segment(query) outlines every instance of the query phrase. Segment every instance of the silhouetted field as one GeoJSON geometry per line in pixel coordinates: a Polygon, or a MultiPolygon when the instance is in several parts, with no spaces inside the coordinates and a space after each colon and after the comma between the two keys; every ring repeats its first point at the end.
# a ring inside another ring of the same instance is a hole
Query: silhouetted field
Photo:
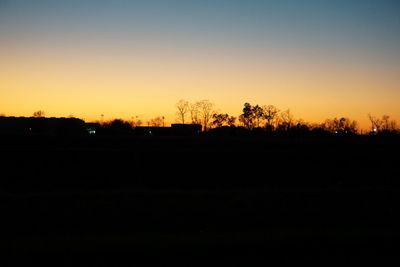
{"type": "Polygon", "coordinates": [[[399,221],[397,217],[400,194],[400,169],[398,164],[400,143],[399,137],[358,136],[348,137],[212,137],[208,136],[186,137],[54,137],[27,136],[21,137],[4,137],[0,138],[1,168],[1,209],[3,224],[2,249],[23,260],[50,255],[55,258],[59,256],[68,261],[83,254],[92,265],[107,265],[116,261],[109,253],[118,253],[118,257],[149,263],[160,260],[181,259],[187,263],[201,262],[215,255],[225,263],[257,260],[344,259],[350,256],[354,259],[364,260],[376,257],[387,259],[394,254],[395,244],[399,242],[399,221]]]}

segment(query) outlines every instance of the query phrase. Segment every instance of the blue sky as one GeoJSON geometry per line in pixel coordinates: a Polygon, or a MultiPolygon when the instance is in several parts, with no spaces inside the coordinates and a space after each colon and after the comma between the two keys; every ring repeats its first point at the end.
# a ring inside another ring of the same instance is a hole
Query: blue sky
{"type": "Polygon", "coordinates": [[[162,43],[177,45],[184,45],[189,42],[212,46],[222,43],[232,43],[229,45],[248,45],[253,49],[263,49],[264,45],[288,46],[288,49],[296,49],[296,45],[315,49],[341,49],[348,53],[358,53],[364,49],[367,53],[372,51],[398,58],[400,31],[400,2],[392,0],[373,1],[369,0],[345,0],[327,1],[307,0],[303,1],[285,0],[214,0],[192,1],[188,0],[96,1],[81,0],[63,1],[38,0],[34,1],[2,0],[0,6],[0,30],[4,38],[17,36],[19,39],[32,41],[59,38],[72,38],[82,42],[110,39],[116,42],[128,40],[142,42],[157,40],[162,43]]]}

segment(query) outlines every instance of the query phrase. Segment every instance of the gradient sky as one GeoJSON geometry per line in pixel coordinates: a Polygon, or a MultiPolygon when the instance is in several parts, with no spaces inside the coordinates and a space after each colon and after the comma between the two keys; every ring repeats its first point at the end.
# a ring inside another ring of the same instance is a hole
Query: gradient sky
{"type": "Polygon", "coordinates": [[[44,110],[47,116],[66,116],[73,115],[89,120],[99,120],[102,113],[106,119],[139,117],[145,121],[155,116],[166,116],[168,123],[176,120],[174,104],[181,98],[191,101],[207,99],[215,103],[219,111],[239,116],[244,102],[275,105],[281,109],[290,108],[295,117],[318,123],[327,118],[345,116],[358,120],[363,128],[368,126],[367,113],[378,115],[387,114],[400,122],[400,1],[396,0],[301,0],[137,0],[92,1],[86,0],[59,1],[55,0],[0,0],[0,113],[18,116],[31,116],[35,110],[44,110]]]}

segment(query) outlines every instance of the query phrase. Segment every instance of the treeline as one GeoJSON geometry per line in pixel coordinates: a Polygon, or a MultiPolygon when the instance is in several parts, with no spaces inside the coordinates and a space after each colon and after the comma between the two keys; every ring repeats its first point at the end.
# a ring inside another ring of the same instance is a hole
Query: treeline
{"type": "MultiPolygon", "coordinates": [[[[184,124],[188,122],[188,117],[191,124],[201,124],[204,131],[212,131],[216,129],[227,128],[238,128],[256,132],[283,133],[293,132],[300,133],[314,132],[315,133],[324,133],[344,135],[350,135],[361,134],[358,122],[349,118],[345,117],[327,119],[322,123],[310,123],[300,119],[296,119],[290,110],[281,110],[273,105],[253,105],[246,102],[243,107],[242,112],[238,117],[232,116],[226,113],[221,113],[216,111],[214,104],[206,100],[191,103],[185,100],[180,100],[176,105],[178,122],[184,124]]],[[[369,114],[368,117],[371,123],[371,129],[367,134],[377,135],[378,134],[399,134],[400,131],[395,120],[391,120],[388,115],[383,115],[380,119],[369,114]]]]}
{"type": "Polygon", "coordinates": [[[104,122],[102,114],[102,120],[95,123],[86,123],[71,116],[67,119],[63,118],[55,123],[56,118],[45,119],[45,112],[41,110],[34,112],[32,118],[37,119],[6,117],[0,114],[0,132],[15,131],[32,133],[47,130],[47,132],[68,132],[66,125],[71,122],[81,121],[80,130],[84,126],[89,133],[123,134],[140,133],[172,134],[177,133],[212,133],[233,134],[248,133],[255,134],[259,133],[282,134],[305,134],[356,135],[360,134],[379,135],[399,135],[400,131],[396,121],[385,115],[378,117],[368,114],[370,124],[370,130],[366,132],[361,131],[357,121],[346,117],[326,119],[323,123],[310,123],[295,117],[289,109],[281,110],[273,105],[253,105],[249,103],[244,103],[241,114],[236,117],[229,114],[217,111],[214,104],[208,100],[202,100],[191,103],[185,100],[179,100],[176,104],[176,124],[172,124],[171,127],[165,127],[165,116],[159,116],[144,122],[136,116],[130,120],[116,119],[104,122]],[[169,128],[174,128],[172,132],[169,128]],[[43,126],[45,122],[47,127],[43,126]]]}
{"type": "MultiPolygon", "coordinates": [[[[367,114],[371,123],[370,130],[366,132],[362,132],[357,121],[347,117],[330,118],[321,123],[313,123],[307,122],[300,118],[295,118],[290,109],[282,110],[273,105],[253,105],[249,103],[244,103],[241,114],[237,117],[229,114],[217,111],[215,104],[207,100],[196,101],[192,103],[182,99],[175,104],[176,112],[176,123],[182,125],[201,125],[202,132],[215,133],[252,133],[301,134],[307,134],[311,133],[318,134],[349,135],[367,134],[372,135],[395,135],[400,133],[400,131],[395,120],[390,119],[389,115],[384,115],[380,118],[367,114]]],[[[165,116],[159,116],[145,122],[133,116],[131,120],[114,119],[106,122],[99,122],[103,131],[108,132],[123,131],[127,132],[139,127],[165,127],[165,116]]]]}

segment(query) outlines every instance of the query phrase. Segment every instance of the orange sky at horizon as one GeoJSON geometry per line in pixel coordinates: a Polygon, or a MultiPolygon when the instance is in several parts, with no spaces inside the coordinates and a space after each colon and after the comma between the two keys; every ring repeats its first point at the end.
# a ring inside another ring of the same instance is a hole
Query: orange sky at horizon
{"type": "Polygon", "coordinates": [[[323,1],[306,0],[268,1],[242,0],[128,1],[122,0],[108,1],[98,0],[73,1],[22,0],[18,1],[0,1],[0,113],[9,116],[31,116],[36,110],[44,110],[48,117],[67,117],[71,115],[90,121],[100,120],[103,113],[105,120],[138,118],[146,122],[155,117],[164,116],[168,125],[177,121],[175,104],[182,98],[191,102],[207,99],[215,104],[217,111],[239,117],[245,102],[262,105],[274,105],[281,110],[290,109],[295,117],[311,123],[320,123],[327,119],[346,117],[358,121],[363,130],[369,129],[368,113],[380,118],[385,113],[400,123],[400,36],[398,32],[400,25],[400,3],[391,0],[367,1],[349,0],[323,1]]]}
{"type": "Polygon", "coordinates": [[[328,118],[343,116],[358,120],[362,129],[369,129],[368,112],[377,116],[388,114],[393,119],[399,120],[400,108],[397,102],[400,98],[397,88],[400,84],[400,79],[392,69],[387,70],[379,66],[366,66],[361,62],[348,61],[344,59],[332,59],[328,62],[303,55],[289,54],[285,57],[270,54],[256,55],[249,53],[238,55],[226,53],[218,57],[218,51],[200,51],[199,55],[171,50],[167,52],[126,54],[110,51],[101,53],[91,48],[81,49],[79,54],[77,47],[65,54],[59,50],[38,50],[21,52],[10,55],[2,54],[3,59],[0,64],[0,113],[16,116],[31,116],[35,110],[44,110],[47,116],[68,116],[73,115],[89,121],[100,120],[102,113],[105,120],[116,118],[130,119],[137,116],[145,122],[157,116],[166,116],[166,123],[174,123],[176,119],[175,103],[181,99],[195,101],[207,99],[216,104],[217,111],[239,116],[245,102],[262,105],[272,104],[283,110],[290,108],[296,118],[301,118],[309,122],[321,122],[328,118]],[[379,93],[381,87],[385,87],[385,92],[394,92],[392,97],[379,93]]]}

